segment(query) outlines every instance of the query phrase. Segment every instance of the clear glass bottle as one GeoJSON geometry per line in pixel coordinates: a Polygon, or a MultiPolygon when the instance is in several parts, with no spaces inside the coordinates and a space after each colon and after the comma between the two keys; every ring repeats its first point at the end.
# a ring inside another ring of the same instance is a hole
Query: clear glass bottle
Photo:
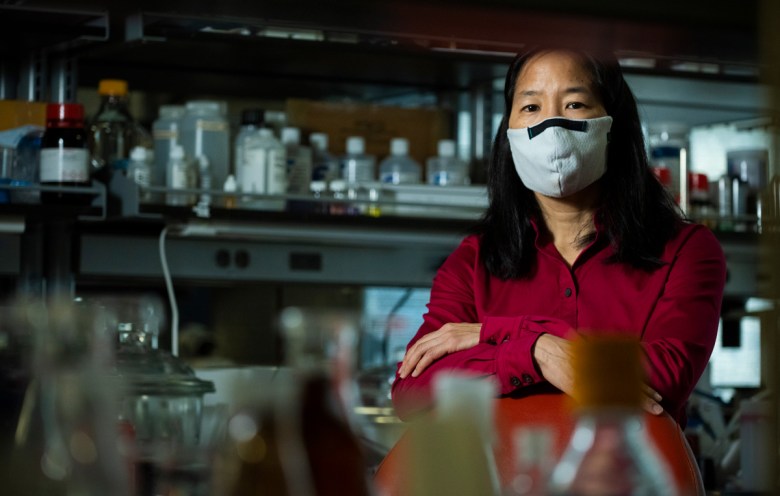
{"type": "Polygon", "coordinates": [[[349,136],[346,141],[346,153],[342,160],[341,171],[341,178],[350,183],[361,183],[375,180],[376,176],[376,158],[372,155],[366,154],[365,149],[365,141],[362,137],[356,136],[349,136]]]}
{"type": "Polygon", "coordinates": [[[243,167],[245,159],[245,154],[248,138],[256,133],[264,125],[264,110],[256,108],[242,110],[240,129],[236,136],[234,144],[234,155],[233,159],[235,179],[238,185],[242,184],[243,167]]]}
{"type": "Polygon", "coordinates": [[[211,166],[213,180],[215,184],[223,184],[229,174],[230,144],[229,127],[226,118],[227,103],[216,101],[188,101],[186,105],[186,111],[183,117],[179,144],[183,147],[187,157],[197,157],[202,155],[207,157],[211,166]]]}
{"type": "Polygon", "coordinates": [[[99,179],[107,182],[114,170],[126,171],[131,149],[136,146],[152,147],[152,141],[149,133],[138,124],[128,110],[128,86],[125,80],[104,79],[99,82],[98,92],[101,97],[101,104],[99,110],[92,121],[89,132],[89,146],[91,153],[92,172],[99,179]]]}
{"type": "Polygon", "coordinates": [[[286,347],[286,362],[290,367],[299,392],[297,412],[300,416],[303,443],[309,462],[312,484],[318,496],[367,496],[371,494],[364,454],[352,427],[353,390],[352,371],[357,328],[354,316],[337,312],[329,312],[297,308],[287,308],[282,312],[280,320],[286,347]]]}
{"type": "MultiPolygon", "coordinates": [[[[242,176],[241,190],[245,193],[252,193],[262,195],[274,195],[283,196],[287,190],[286,161],[286,150],[279,140],[275,138],[272,130],[267,128],[261,128],[247,139],[245,157],[242,176]]],[[[285,199],[254,199],[250,197],[245,199],[245,203],[256,208],[275,210],[283,210],[285,205],[285,199]]]]}
{"type": "Polygon", "coordinates": [[[180,143],[180,135],[182,122],[185,112],[185,107],[181,105],[162,105],[159,109],[159,116],[152,126],[154,158],[154,163],[152,179],[152,185],[159,186],[163,186],[167,184],[167,165],[170,155],[170,151],[172,146],[180,143]]]}
{"type": "Polygon", "coordinates": [[[132,149],[130,156],[130,162],[127,171],[127,175],[139,188],[139,201],[144,202],[149,202],[152,197],[151,193],[148,189],[151,184],[152,170],[150,159],[150,151],[143,147],[137,146],[132,149]]]}
{"type": "Polygon", "coordinates": [[[193,194],[189,193],[178,193],[174,190],[181,189],[194,189],[196,186],[197,175],[194,166],[187,159],[182,145],[174,145],[171,149],[169,161],[167,166],[168,188],[166,203],[169,205],[184,206],[194,204],[195,198],[193,194]]]}
{"type": "Polygon", "coordinates": [[[339,164],[337,159],[328,150],[328,135],[325,133],[310,133],[309,140],[313,155],[312,180],[330,181],[339,177],[339,164]]]}
{"type": "Polygon", "coordinates": [[[419,164],[409,156],[409,144],[407,139],[403,138],[392,138],[390,145],[390,155],[381,162],[379,168],[380,181],[384,183],[397,184],[416,184],[421,182],[421,168],[419,164]]]}
{"type": "Polygon", "coordinates": [[[669,470],[643,426],[641,405],[643,392],[642,348],[638,340],[625,336],[603,336],[590,336],[574,342],[574,355],[575,399],[578,405],[576,423],[570,442],[552,473],[547,493],[555,495],[677,495],[679,490],[669,470]]]}
{"type": "Polygon", "coordinates": [[[470,181],[467,163],[457,158],[455,152],[456,152],[455,141],[446,139],[438,141],[438,156],[430,158],[427,162],[427,166],[426,171],[428,184],[442,186],[454,186],[469,185],[470,181]]]}

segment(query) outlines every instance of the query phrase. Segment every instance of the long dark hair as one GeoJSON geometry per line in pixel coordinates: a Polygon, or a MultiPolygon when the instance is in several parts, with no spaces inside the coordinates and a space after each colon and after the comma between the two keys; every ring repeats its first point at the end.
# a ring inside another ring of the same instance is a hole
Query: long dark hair
{"type": "MultiPolygon", "coordinates": [[[[649,166],[635,99],[622,74],[619,64],[613,55],[596,56],[569,49],[565,50],[578,56],[592,78],[592,84],[606,111],[613,119],[608,150],[607,169],[600,181],[602,203],[596,214],[596,222],[602,226],[614,253],[609,259],[609,263],[624,263],[643,270],[652,270],[664,264],[659,258],[667,241],[672,238],[681,225],[682,216],[672,197],[654,176],[649,166]]],[[[490,274],[503,279],[529,277],[536,264],[534,219],[541,221],[540,208],[534,195],[521,181],[516,172],[506,136],[518,76],[525,64],[536,55],[554,49],[548,48],[535,48],[517,56],[508,69],[504,88],[505,111],[493,144],[488,172],[489,207],[475,230],[481,237],[481,258],[490,274]]]]}

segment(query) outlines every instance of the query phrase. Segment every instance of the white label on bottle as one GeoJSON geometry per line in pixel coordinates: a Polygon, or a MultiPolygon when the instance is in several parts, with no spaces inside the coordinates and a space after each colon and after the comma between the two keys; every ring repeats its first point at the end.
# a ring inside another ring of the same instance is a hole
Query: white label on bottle
{"type": "Polygon", "coordinates": [[[242,191],[249,193],[268,194],[285,194],[287,184],[286,173],[285,155],[274,150],[260,150],[247,150],[245,153],[242,180],[242,191]]]}
{"type": "Polygon", "coordinates": [[[242,175],[242,191],[249,193],[259,193],[261,194],[266,192],[266,151],[261,149],[259,150],[247,150],[244,155],[244,161],[242,175]]]}
{"type": "Polygon", "coordinates": [[[271,167],[268,178],[268,194],[286,194],[288,181],[286,166],[286,155],[284,151],[271,150],[269,153],[269,163],[271,167]]]}
{"type": "Polygon", "coordinates": [[[43,148],[40,153],[40,181],[49,183],[54,182],[87,182],[89,179],[89,157],[88,150],[83,148],[43,148]]]}
{"type": "Polygon", "coordinates": [[[172,168],[171,172],[170,187],[173,189],[186,189],[190,187],[189,183],[187,171],[186,167],[182,165],[177,165],[172,168]]]}

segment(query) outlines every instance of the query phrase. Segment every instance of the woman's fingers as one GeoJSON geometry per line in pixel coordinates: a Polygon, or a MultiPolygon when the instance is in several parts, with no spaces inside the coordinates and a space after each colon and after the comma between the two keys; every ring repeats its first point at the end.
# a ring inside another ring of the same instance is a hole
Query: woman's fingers
{"type": "Polygon", "coordinates": [[[470,348],[478,344],[481,327],[481,324],[463,323],[447,323],[438,330],[430,333],[419,339],[406,353],[399,371],[399,376],[403,379],[410,375],[416,377],[437,359],[447,354],[470,348]]]}
{"type": "Polygon", "coordinates": [[[662,397],[659,393],[646,384],[643,386],[643,396],[642,405],[643,409],[652,414],[659,415],[664,412],[663,408],[660,404],[662,397]]]}

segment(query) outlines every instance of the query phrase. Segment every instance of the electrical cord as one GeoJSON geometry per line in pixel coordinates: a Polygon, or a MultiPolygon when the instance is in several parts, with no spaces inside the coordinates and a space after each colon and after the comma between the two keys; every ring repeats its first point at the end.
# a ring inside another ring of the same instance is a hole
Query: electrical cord
{"type": "Polygon", "coordinates": [[[165,226],[161,231],[159,239],[159,255],[171,311],[171,354],[178,357],[178,343],[179,319],[178,308],[173,286],[172,279],[167,260],[165,243],[168,232],[168,226],[165,226]]]}
{"type": "Polygon", "coordinates": [[[388,349],[389,345],[391,324],[393,316],[399,311],[412,295],[413,288],[406,288],[405,292],[401,296],[394,305],[389,312],[387,318],[383,332],[381,347],[383,358],[383,363],[387,365],[390,353],[388,349]]]}

